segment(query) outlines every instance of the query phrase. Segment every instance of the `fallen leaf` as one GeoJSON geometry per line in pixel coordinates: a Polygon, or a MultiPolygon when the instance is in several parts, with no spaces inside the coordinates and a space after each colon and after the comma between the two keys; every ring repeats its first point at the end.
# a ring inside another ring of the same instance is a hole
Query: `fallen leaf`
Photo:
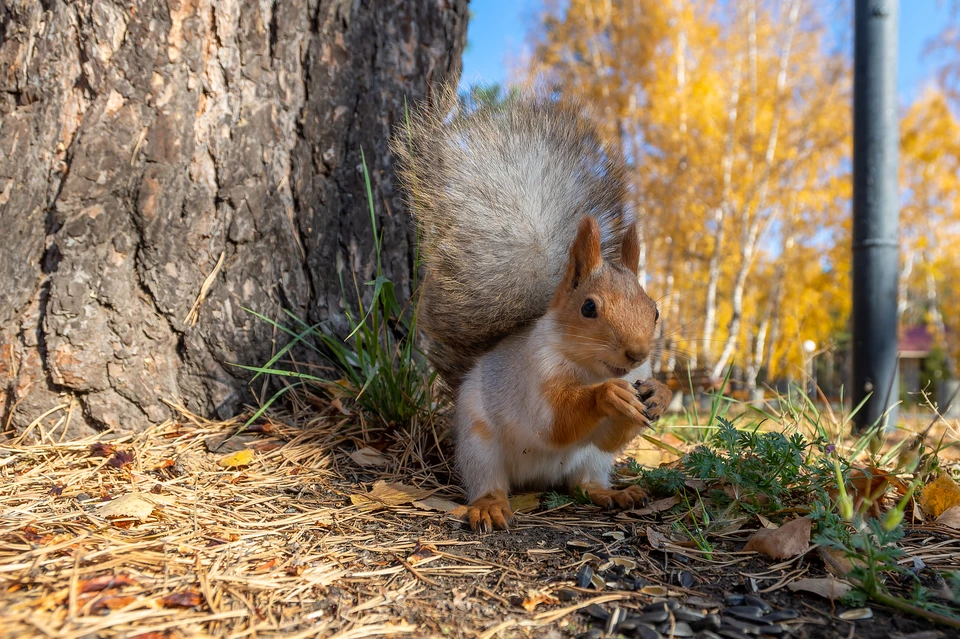
{"type": "Polygon", "coordinates": [[[390,507],[411,504],[416,501],[422,501],[431,495],[436,490],[426,490],[413,487],[400,483],[387,483],[379,479],[373,486],[370,492],[351,495],[351,502],[355,505],[370,509],[375,509],[382,506],[390,507]]]}
{"type": "Polygon", "coordinates": [[[115,450],[115,446],[102,442],[96,442],[90,446],[90,457],[109,457],[115,450]]]}
{"type": "Polygon", "coordinates": [[[414,501],[413,505],[424,510],[434,510],[444,512],[453,512],[460,508],[464,508],[464,507],[450,500],[439,497],[432,496],[422,500],[414,501]]]}
{"type": "Polygon", "coordinates": [[[529,612],[533,612],[539,604],[553,605],[559,602],[555,597],[547,594],[534,591],[529,591],[526,597],[521,604],[523,608],[529,612]]]}
{"type": "Polygon", "coordinates": [[[786,586],[792,591],[801,591],[813,593],[827,599],[834,600],[844,597],[853,587],[848,583],[834,578],[805,578],[790,583],[786,586]]]}
{"type": "Polygon", "coordinates": [[[225,455],[243,450],[249,448],[260,439],[257,435],[253,434],[247,429],[242,429],[242,432],[228,432],[213,436],[205,440],[205,446],[208,452],[221,455],[225,455]]]}
{"type": "Polygon", "coordinates": [[[198,607],[203,601],[201,594],[194,591],[187,591],[171,594],[163,597],[158,600],[158,604],[162,607],[167,608],[187,608],[198,607]]]}
{"type": "Polygon", "coordinates": [[[643,516],[662,512],[670,509],[680,503],[680,499],[677,495],[653,502],[642,508],[628,511],[624,511],[628,514],[639,516],[643,516]]]}
{"type": "Polygon", "coordinates": [[[224,468],[234,468],[249,465],[254,459],[254,452],[249,449],[244,449],[228,455],[222,458],[218,461],[218,465],[224,468]]]}
{"type": "Polygon", "coordinates": [[[922,489],[919,500],[920,505],[924,512],[934,518],[938,518],[949,509],[960,504],[960,487],[947,475],[942,475],[922,489]]]}
{"type": "Polygon", "coordinates": [[[843,577],[850,573],[854,569],[854,564],[844,551],[837,549],[832,549],[819,546],[817,551],[824,563],[828,571],[838,576],[843,577]]]}
{"type": "Polygon", "coordinates": [[[524,493],[509,497],[510,508],[516,513],[527,513],[535,511],[539,508],[539,495],[536,493],[524,493]]]}
{"type": "Polygon", "coordinates": [[[813,521],[807,517],[801,517],[784,524],[778,529],[761,528],[747,541],[743,551],[755,551],[775,559],[784,559],[803,554],[809,547],[813,521]]]}
{"type": "Polygon", "coordinates": [[[379,451],[369,447],[363,447],[352,452],[348,455],[359,465],[362,466],[379,467],[386,466],[388,461],[379,451]]]}
{"type": "Polygon", "coordinates": [[[646,535],[650,546],[655,549],[662,549],[669,542],[669,538],[658,530],[652,526],[647,526],[646,535]]]}
{"type": "Polygon", "coordinates": [[[91,608],[93,611],[104,610],[104,609],[113,611],[121,609],[136,601],[139,597],[131,596],[108,596],[98,598],[91,604],[91,608]]]}
{"type": "Polygon", "coordinates": [[[757,516],[763,528],[770,529],[775,529],[779,528],[779,526],[762,515],[758,514],[757,516]]]}
{"type": "MultiPolygon", "coordinates": [[[[869,505],[866,511],[869,516],[879,518],[883,512],[882,505],[883,497],[890,485],[891,476],[883,471],[876,468],[870,467],[865,469],[855,468],[850,471],[847,490],[853,501],[854,512],[861,512],[866,501],[869,505]]],[[[840,493],[834,486],[827,491],[831,499],[836,502],[840,493]]]]}
{"type": "Polygon", "coordinates": [[[263,562],[254,567],[253,572],[256,573],[262,573],[267,572],[273,568],[278,562],[277,558],[273,558],[265,562],[263,562]]]}
{"type": "Polygon", "coordinates": [[[115,588],[128,585],[135,585],[136,581],[124,574],[116,575],[107,574],[98,576],[88,580],[80,581],[78,585],[78,593],[96,592],[111,588],[115,588]]]}
{"type": "Polygon", "coordinates": [[[412,553],[407,557],[406,561],[412,565],[416,565],[438,555],[436,547],[430,544],[423,544],[418,540],[412,553]]]}
{"type": "Polygon", "coordinates": [[[342,414],[346,416],[352,415],[352,412],[350,410],[343,406],[342,402],[339,398],[335,398],[331,400],[331,405],[335,408],[342,414]]]}
{"type": "Polygon", "coordinates": [[[952,506],[940,514],[936,519],[936,523],[955,529],[960,529],[960,506],[952,506]]]}
{"type": "Polygon", "coordinates": [[[132,464],[135,458],[134,454],[128,451],[122,450],[117,450],[107,463],[110,466],[117,468],[121,468],[126,465],[132,464]]]}
{"type": "Polygon", "coordinates": [[[155,508],[155,503],[147,498],[141,493],[129,493],[102,504],[98,508],[100,515],[104,517],[132,517],[141,520],[147,519],[155,508]]]}

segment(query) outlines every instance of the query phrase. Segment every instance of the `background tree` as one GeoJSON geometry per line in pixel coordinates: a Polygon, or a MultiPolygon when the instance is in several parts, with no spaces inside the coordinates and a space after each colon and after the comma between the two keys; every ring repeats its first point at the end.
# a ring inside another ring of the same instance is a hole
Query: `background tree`
{"type": "Polygon", "coordinates": [[[243,306],[276,318],[282,307],[312,321],[341,319],[339,267],[368,278],[375,265],[361,169],[361,149],[366,153],[384,245],[384,271],[409,296],[412,233],[392,179],[392,162],[385,146],[394,124],[403,117],[405,103],[423,98],[431,84],[456,77],[465,40],[467,1],[398,0],[371,2],[192,0],[55,0],[0,2],[0,393],[0,427],[23,428],[39,417],[52,420],[68,414],[66,436],[82,435],[94,428],[137,429],[170,416],[167,399],[209,416],[232,416],[246,396],[245,375],[228,363],[261,364],[277,346],[271,327],[243,311],[243,306]]]}
{"type": "Polygon", "coordinates": [[[841,223],[849,205],[845,176],[849,138],[850,68],[847,54],[828,25],[836,19],[833,6],[785,0],[694,3],[684,0],[667,3],[640,0],[578,1],[550,9],[532,36],[536,45],[532,73],[557,90],[582,92],[607,123],[607,133],[622,144],[633,165],[636,205],[646,225],[646,282],[664,309],[662,329],[666,355],[658,365],[670,373],[679,358],[719,379],[732,361],[741,365],[746,384],[754,387],[775,358],[781,371],[804,363],[795,331],[804,330],[804,339],[825,340],[843,318],[818,323],[814,316],[843,282],[829,262],[813,259],[843,233],[841,223]]]}

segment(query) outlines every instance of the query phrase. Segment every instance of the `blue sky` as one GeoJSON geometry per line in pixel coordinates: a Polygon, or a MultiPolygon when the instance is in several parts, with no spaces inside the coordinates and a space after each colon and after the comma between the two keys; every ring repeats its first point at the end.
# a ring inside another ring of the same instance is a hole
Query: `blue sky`
{"type": "MultiPolygon", "coordinates": [[[[536,13],[542,4],[540,0],[470,0],[471,19],[468,28],[468,48],[463,57],[464,64],[462,86],[480,82],[505,82],[509,76],[509,60],[521,54],[527,29],[533,22],[536,13]]],[[[929,41],[937,35],[947,21],[948,9],[937,0],[903,0],[901,4],[899,62],[899,92],[903,102],[910,102],[935,75],[936,58],[922,55],[929,41]]]]}

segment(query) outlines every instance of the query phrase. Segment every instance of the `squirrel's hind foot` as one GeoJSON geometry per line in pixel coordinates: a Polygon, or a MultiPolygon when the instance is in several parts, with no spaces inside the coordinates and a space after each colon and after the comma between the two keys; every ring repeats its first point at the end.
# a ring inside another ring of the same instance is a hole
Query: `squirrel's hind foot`
{"type": "Polygon", "coordinates": [[[476,500],[468,505],[467,514],[471,529],[475,531],[490,532],[496,529],[505,530],[509,529],[509,525],[515,521],[515,517],[508,500],[505,491],[494,491],[476,500]]]}
{"type": "Polygon", "coordinates": [[[587,495],[593,504],[609,510],[617,509],[624,510],[631,510],[642,505],[648,496],[645,490],[637,485],[631,485],[621,489],[610,489],[589,485],[579,487],[587,495]]]}

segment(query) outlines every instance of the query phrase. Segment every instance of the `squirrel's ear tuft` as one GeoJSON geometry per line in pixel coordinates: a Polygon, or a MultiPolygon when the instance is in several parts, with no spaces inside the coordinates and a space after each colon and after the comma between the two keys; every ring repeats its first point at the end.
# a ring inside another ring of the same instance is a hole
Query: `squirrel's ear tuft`
{"type": "Polygon", "coordinates": [[[639,270],[640,248],[639,222],[635,222],[625,229],[621,250],[621,259],[623,266],[632,272],[633,274],[638,275],[639,270]]]}
{"type": "Polygon", "coordinates": [[[602,265],[601,240],[599,224],[593,216],[585,216],[579,224],[577,235],[571,247],[567,275],[569,290],[576,289],[582,281],[602,265]]]}

